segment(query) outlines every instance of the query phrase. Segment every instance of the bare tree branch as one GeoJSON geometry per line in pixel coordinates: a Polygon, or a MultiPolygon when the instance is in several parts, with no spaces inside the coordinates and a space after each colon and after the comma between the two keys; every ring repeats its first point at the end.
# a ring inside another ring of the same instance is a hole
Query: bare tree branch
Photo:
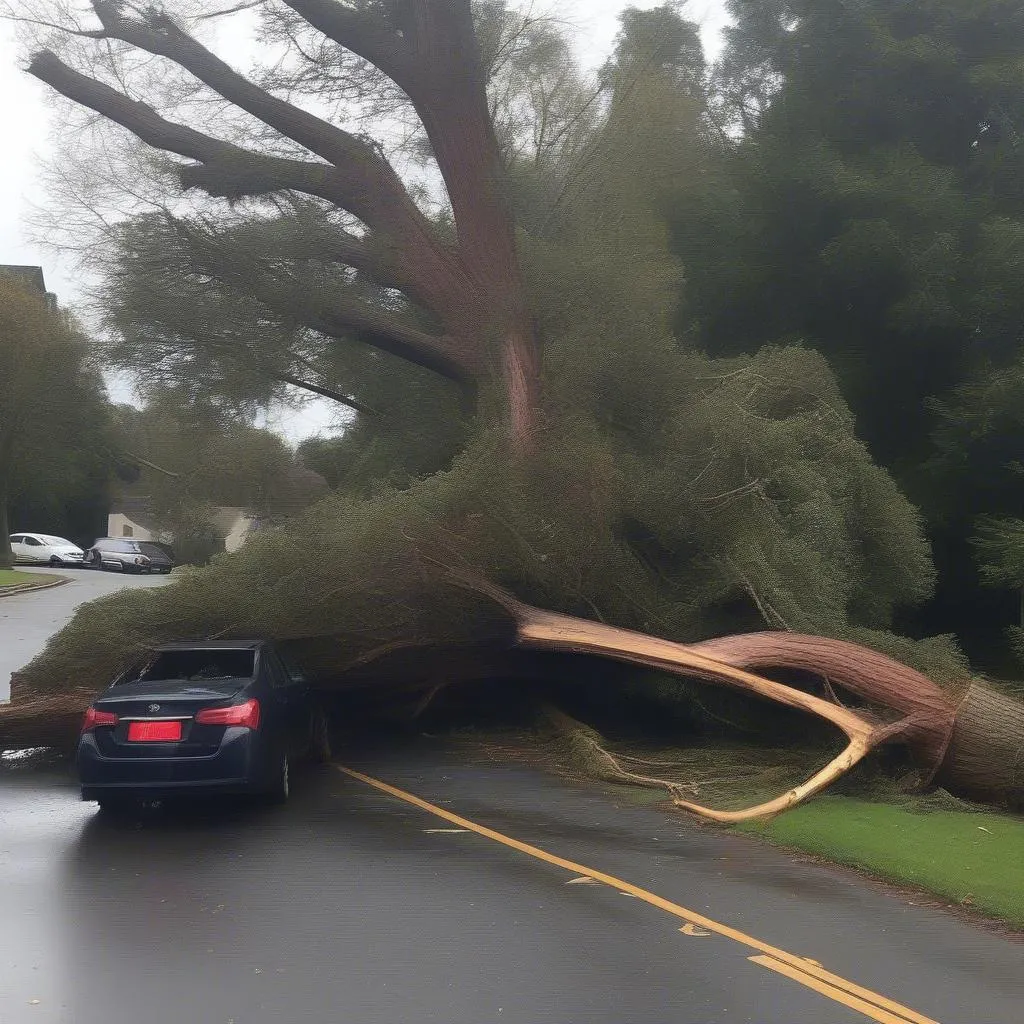
{"type": "Polygon", "coordinates": [[[382,24],[379,16],[369,16],[355,9],[343,6],[335,0],[282,0],[285,4],[330,39],[371,63],[410,95],[417,89],[418,80],[412,51],[406,39],[382,24]]]}
{"type": "Polygon", "coordinates": [[[234,198],[289,189],[320,197],[348,208],[355,205],[345,181],[330,165],[257,154],[161,117],[151,106],[131,99],[109,86],[69,67],[51,51],[42,51],[33,58],[28,69],[30,73],[71,99],[95,111],[126,128],[150,146],[196,161],[198,166],[181,168],[184,187],[203,187],[213,194],[234,198]]]}
{"type": "Polygon", "coordinates": [[[268,370],[268,375],[282,383],[298,388],[347,406],[359,413],[373,417],[379,417],[380,413],[371,407],[349,396],[334,390],[297,377],[286,372],[268,370]]]}
{"type": "Polygon", "coordinates": [[[406,235],[410,230],[429,231],[429,226],[407,192],[401,180],[379,150],[355,136],[306,111],[274,96],[237,72],[178,26],[168,15],[147,12],[143,21],[123,17],[121,4],[106,0],[92,0],[93,6],[108,36],[174,62],[233,104],[331,164],[344,174],[348,186],[360,209],[352,211],[368,222],[406,235]]]}

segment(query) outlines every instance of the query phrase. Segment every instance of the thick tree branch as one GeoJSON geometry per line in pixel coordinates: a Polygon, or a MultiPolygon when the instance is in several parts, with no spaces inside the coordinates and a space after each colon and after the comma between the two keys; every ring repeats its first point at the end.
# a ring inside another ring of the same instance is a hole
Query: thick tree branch
{"type": "Polygon", "coordinates": [[[362,212],[353,210],[364,220],[400,235],[413,231],[430,232],[430,227],[388,161],[370,144],[316,116],[274,96],[237,72],[178,26],[170,17],[158,13],[148,14],[141,20],[123,17],[121,4],[108,0],[92,0],[93,7],[108,36],[174,62],[233,104],[336,167],[344,176],[352,195],[362,212]]]}
{"type": "Polygon", "coordinates": [[[330,39],[371,63],[410,95],[416,90],[418,78],[416,65],[408,41],[382,23],[379,16],[371,16],[357,10],[343,6],[335,0],[282,0],[285,4],[330,39]]]}
{"type": "Polygon", "coordinates": [[[429,298],[419,294],[417,284],[402,269],[399,255],[386,243],[381,243],[373,234],[360,237],[337,226],[288,216],[272,221],[247,222],[210,236],[206,243],[232,248],[238,247],[245,251],[247,260],[256,258],[266,261],[321,261],[341,264],[361,272],[382,287],[401,291],[415,302],[428,306],[429,298]]]}
{"type": "Polygon", "coordinates": [[[476,370],[463,350],[449,336],[429,334],[382,309],[347,296],[334,295],[320,303],[309,297],[303,306],[296,306],[296,294],[301,294],[301,281],[283,289],[270,280],[254,280],[250,277],[246,282],[247,291],[255,298],[280,315],[289,317],[329,337],[353,339],[435,372],[466,387],[471,387],[476,376],[476,370]]]}
{"type": "MultiPolygon", "coordinates": [[[[368,188],[368,180],[331,165],[259,154],[163,118],[151,107],[69,67],[50,51],[41,51],[30,61],[29,72],[67,97],[121,125],[150,146],[196,161],[178,170],[184,188],[200,188],[212,195],[232,199],[289,190],[322,198],[380,230],[378,242],[388,252],[406,287],[436,314],[445,318],[462,301],[469,286],[459,262],[436,238],[432,229],[416,208],[395,210],[368,188]]],[[[411,201],[402,189],[403,203],[411,201]]]]}
{"type": "Polygon", "coordinates": [[[354,339],[436,372],[466,387],[470,387],[481,368],[471,353],[449,336],[423,331],[397,314],[336,289],[329,295],[318,294],[309,280],[261,274],[250,260],[241,262],[224,252],[215,239],[195,226],[176,221],[177,229],[188,243],[197,267],[230,287],[242,290],[278,314],[303,324],[330,337],[354,339]]]}
{"type": "Polygon", "coordinates": [[[326,164],[261,155],[163,118],[151,106],[131,99],[109,86],[72,69],[50,51],[42,51],[32,58],[28,72],[64,95],[121,125],[152,147],[196,161],[198,166],[181,168],[183,184],[187,187],[203,187],[212,194],[230,197],[264,194],[281,190],[292,190],[320,197],[348,209],[353,197],[343,177],[332,167],[326,164]]]}

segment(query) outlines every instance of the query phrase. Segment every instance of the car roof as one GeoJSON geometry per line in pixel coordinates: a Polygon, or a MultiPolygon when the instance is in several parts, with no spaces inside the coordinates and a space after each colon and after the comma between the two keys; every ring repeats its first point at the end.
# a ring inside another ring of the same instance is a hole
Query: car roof
{"type": "Polygon", "coordinates": [[[165,643],[153,648],[155,652],[182,650],[231,650],[254,649],[266,645],[270,641],[248,638],[235,640],[182,640],[165,643]]]}

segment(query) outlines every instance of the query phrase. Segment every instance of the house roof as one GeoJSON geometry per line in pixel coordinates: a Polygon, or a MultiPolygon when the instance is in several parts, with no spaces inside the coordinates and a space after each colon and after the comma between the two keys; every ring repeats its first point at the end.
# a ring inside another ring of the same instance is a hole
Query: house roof
{"type": "Polygon", "coordinates": [[[15,279],[30,290],[38,292],[43,295],[47,294],[43,272],[41,267],[28,265],[6,265],[0,264],[0,274],[15,279]]]}
{"type": "Polygon", "coordinates": [[[159,533],[161,528],[149,510],[149,496],[123,496],[114,500],[109,509],[109,515],[123,515],[135,524],[151,533],[159,533]]]}

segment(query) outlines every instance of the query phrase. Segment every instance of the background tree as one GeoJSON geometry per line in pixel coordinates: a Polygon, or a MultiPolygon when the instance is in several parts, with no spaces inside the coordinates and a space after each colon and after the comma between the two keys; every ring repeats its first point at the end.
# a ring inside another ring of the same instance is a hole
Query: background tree
{"type": "Polygon", "coordinates": [[[0,567],[9,567],[13,561],[9,542],[11,509],[43,509],[99,486],[106,473],[107,457],[108,406],[100,378],[90,360],[90,343],[69,315],[48,307],[42,299],[0,275],[0,567]]]}
{"type": "Polygon", "coordinates": [[[265,524],[289,519],[326,492],[325,482],[315,473],[303,467],[280,436],[225,416],[213,407],[185,403],[178,393],[155,394],[144,408],[121,406],[116,411],[115,436],[126,459],[133,459],[137,470],[130,483],[120,485],[120,496],[144,501],[148,518],[162,531],[173,537],[176,553],[182,561],[204,562],[224,544],[214,530],[218,507],[238,508],[265,524]]]}
{"type": "Polygon", "coordinates": [[[677,247],[689,271],[678,324],[698,344],[716,356],[755,351],[763,345],[797,339],[826,355],[856,416],[858,433],[925,512],[940,566],[938,597],[909,627],[961,631],[977,655],[985,655],[991,637],[984,624],[1003,615],[998,603],[981,591],[968,540],[979,513],[1014,513],[1021,496],[1004,469],[983,480],[982,460],[991,470],[1014,435],[990,426],[970,440],[972,461],[950,456],[954,420],[984,414],[963,404],[991,396],[1020,357],[1020,242],[1024,220],[1023,86],[1016,70],[1024,53],[1024,16],[1018,3],[990,0],[964,5],[951,0],[866,3],[732,0],[726,51],[713,79],[712,114],[730,133],[720,137],[705,187],[680,196],[677,247]]]}

